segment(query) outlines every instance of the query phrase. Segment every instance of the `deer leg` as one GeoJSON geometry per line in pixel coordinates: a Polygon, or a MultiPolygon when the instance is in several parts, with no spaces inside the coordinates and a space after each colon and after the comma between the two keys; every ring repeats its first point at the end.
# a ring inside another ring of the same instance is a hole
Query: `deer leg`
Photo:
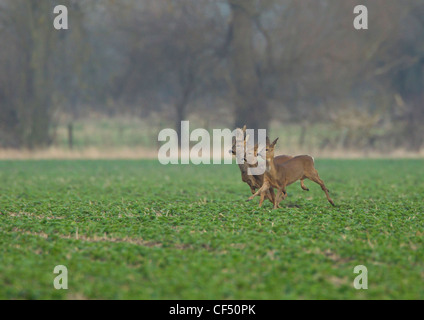
{"type": "Polygon", "coordinates": [[[300,179],[301,188],[306,191],[310,191],[309,190],[305,185],[304,182],[304,178],[305,178],[307,177],[302,177],[301,181],[300,179]]]}
{"type": "Polygon", "coordinates": [[[278,189],[277,196],[274,203],[274,209],[280,208],[279,204],[287,195],[284,187],[278,189]]]}
{"type": "Polygon", "coordinates": [[[261,196],[259,204],[259,207],[261,207],[265,198],[269,200],[270,202],[274,203],[275,197],[274,191],[273,188],[270,188],[264,192],[261,192],[261,196]]]}
{"type": "Polygon", "coordinates": [[[333,201],[330,197],[327,189],[324,183],[320,178],[317,171],[315,169],[315,172],[307,177],[309,179],[315,182],[321,186],[321,188],[325,193],[328,201],[334,206],[335,206],[334,202],[333,201]]]}
{"type": "Polygon", "coordinates": [[[246,201],[250,201],[251,200],[255,197],[259,195],[261,191],[261,189],[260,189],[253,194],[253,195],[249,197],[246,201]]]}
{"type": "Polygon", "coordinates": [[[282,200],[285,200],[287,197],[287,193],[285,187],[284,187],[282,192],[282,196],[283,196],[282,200]]]}
{"type": "Polygon", "coordinates": [[[268,191],[267,193],[263,192],[262,192],[260,196],[261,196],[260,199],[259,203],[259,207],[260,209],[262,205],[265,198],[265,195],[269,196],[268,195],[268,191]]]}
{"type": "MultiPolygon", "coordinates": [[[[269,194],[272,196],[268,198],[271,203],[274,204],[276,201],[276,196],[274,192],[273,188],[270,188],[269,190],[269,194]]],[[[277,208],[281,208],[280,207],[277,202],[277,208]]],[[[278,191],[277,192],[278,194],[278,191]]]]}
{"type": "Polygon", "coordinates": [[[259,195],[263,192],[267,191],[269,189],[269,185],[265,183],[264,183],[261,188],[257,191],[245,201],[249,201],[251,200],[255,197],[259,195]]]}
{"type": "Polygon", "coordinates": [[[259,203],[259,207],[261,207],[265,198],[266,198],[272,203],[276,202],[275,201],[275,196],[273,188],[270,188],[266,191],[261,193],[261,198],[259,203]]]}
{"type": "Polygon", "coordinates": [[[274,201],[274,204],[273,209],[277,209],[279,207],[279,203],[281,200],[280,201],[281,197],[281,191],[282,190],[278,189],[277,195],[274,201]]]}
{"type": "Polygon", "coordinates": [[[275,199],[275,194],[273,188],[269,188],[269,190],[267,192],[267,200],[268,198],[270,202],[274,203],[275,199]]]}

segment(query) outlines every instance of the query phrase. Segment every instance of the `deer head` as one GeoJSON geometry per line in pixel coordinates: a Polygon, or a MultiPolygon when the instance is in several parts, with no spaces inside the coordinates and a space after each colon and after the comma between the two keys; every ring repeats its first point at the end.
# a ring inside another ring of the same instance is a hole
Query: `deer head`
{"type": "Polygon", "coordinates": [[[244,151],[245,149],[247,139],[248,141],[248,136],[246,136],[246,125],[244,125],[242,129],[238,128],[236,130],[236,136],[232,138],[232,147],[229,151],[230,154],[236,155],[237,153],[237,148],[243,148],[244,151]]]}
{"type": "Polygon", "coordinates": [[[266,146],[259,152],[259,156],[260,156],[267,161],[269,161],[273,159],[274,157],[274,152],[275,146],[279,138],[276,138],[271,144],[268,135],[266,138],[266,146]]]}

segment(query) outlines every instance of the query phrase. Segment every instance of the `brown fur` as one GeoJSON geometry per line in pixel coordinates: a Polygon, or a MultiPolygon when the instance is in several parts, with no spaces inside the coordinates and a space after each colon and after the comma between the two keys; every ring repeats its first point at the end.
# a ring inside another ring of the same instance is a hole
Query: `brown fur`
{"type": "MultiPolygon", "coordinates": [[[[307,178],[319,184],[326,195],[328,201],[334,206],[334,202],[330,197],[324,183],[320,178],[317,171],[314,166],[314,161],[312,157],[307,155],[303,155],[297,156],[283,163],[279,164],[274,161],[274,153],[275,145],[278,139],[278,138],[270,145],[269,140],[267,136],[267,143],[265,156],[267,169],[265,173],[262,187],[248,199],[248,201],[253,199],[255,196],[260,195],[263,197],[263,193],[273,187],[278,190],[277,195],[274,199],[274,209],[278,208],[280,201],[286,198],[287,194],[286,191],[286,187],[298,180],[302,180],[307,178]]],[[[262,151],[260,156],[264,156],[262,151]]]]}
{"type": "MultiPolygon", "coordinates": [[[[256,189],[260,189],[262,187],[264,180],[264,174],[260,175],[248,175],[248,169],[252,168],[257,166],[257,164],[250,164],[246,161],[242,164],[238,164],[241,174],[242,181],[248,184],[250,188],[252,194],[256,194],[256,189]]],[[[275,202],[275,195],[274,191],[271,186],[270,188],[261,194],[261,198],[259,204],[260,208],[265,198],[274,204],[275,202]]],[[[293,156],[287,155],[279,155],[274,158],[274,163],[277,165],[281,164],[293,158],[293,156]]],[[[244,126],[242,130],[238,128],[240,135],[242,132],[244,139],[244,150],[246,150],[248,135],[246,138],[246,126],[244,126]]],[[[232,148],[230,151],[233,155],[236,155],[237,146],[236,139],[233,139],[233,143],[232,148]]],[[[302,190],[310,191],[304,184],[303,178],[300,182],[302,190]]],[[[257,154],[258,145],[256,144],[253,151],[256,158],[257,154]]],[[[248,152],[252,150],[247,150],[248,152]]]]}

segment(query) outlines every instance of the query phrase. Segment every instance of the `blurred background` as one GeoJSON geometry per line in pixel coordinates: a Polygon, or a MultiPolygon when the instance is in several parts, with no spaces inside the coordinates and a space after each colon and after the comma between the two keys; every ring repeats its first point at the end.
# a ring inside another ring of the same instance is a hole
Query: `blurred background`
{"type": "Polygon", "coordinates": [[[156,157],[158,132],[165,128],[179,129],[180,120],[190,120],[190,128],[232,128],[245,124],[250,128],[269,128],[271,137],[280,136],[279,148],[288,153],[312,152],[319,155],[390,155],[423,154],[424,135],[424,0],[374,0],[370,1],[334,0],[92,0],[81,1],[60,0],[0,0],[0,152],[51,150],[69,153],[87,151],[156,157]],[[367,5],[369,14],[369,30],[355,30],[353,9],[357,4],[367,5]],[[69,29],[57,31],[53,26],[55,5],[67,5],[69,12],[69,29]]]}

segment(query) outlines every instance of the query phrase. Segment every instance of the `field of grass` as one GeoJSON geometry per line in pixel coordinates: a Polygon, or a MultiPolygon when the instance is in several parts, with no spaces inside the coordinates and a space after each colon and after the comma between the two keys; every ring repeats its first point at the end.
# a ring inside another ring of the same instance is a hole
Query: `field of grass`
{"type": "MultiPolygon", "coordinates": [[[[74,150],[83,150],[88,148],[107,149],[115,149],[125,147],[134,148],[138,147],[151,148],[155,149],[159,146],[157,141],[158,133],[165,128],[173,128],[174,122],[165,122],[161,120],[163,116],[152,116],[149,118],[144,118],[124,116],[120,117],[111,117],[88,115],[86,117],[73,121],[73,144],[74,150]]],[[[275,122],[271,126],[270,132],[271,136],[280,137],[280,141],[279,145],[283,145],[286,150],[300,150],[317,153],[323,149],[323,142],[328,140],[334,142],[338,141],[345,131],[330,124],[309,124],[304,139],[304,145],[300,147],[299,142],[301,134],[301,127],[297,124],[275,122]]],[[[68,150],[68,123],[64,122],[58,125],[54,143],[54,146],[61,149],[68,150]]],[[[212,128],[231,128],[232,124],[226,123],[224,118],[221,123],[210,124],[207,126],[196,118],[191,118],[190,123],[190,129],[201,128],[205,128],[212,136],[212,128]]],[[[331,149],[335,148],[334,144],[331,149]]]]}
{"type": "Polygon", "coordinates": [[[244,202],[250,192],[248,186],[241,182],[237,165],[175,165],[163,166],[154,161],[0,161],[0,299],[318,299],[424,299],[424,201],[424,160],[318,160],[315,164],[338,207],[332,208],[319,186],[306,179],[310,192],[302,191],[298,183],[291,185],[281,209],[274,210],[268,201],[261,210],[257,206],[258,201],[244,202]],[[64,265],[68,268],[69,290],[56,290],[53,286],[55,265],[64,265]],[[356,275],[352,272],[356,265],[365,265],[368,270],[368,290],[357,290],[352,286],[356,275]]]}

